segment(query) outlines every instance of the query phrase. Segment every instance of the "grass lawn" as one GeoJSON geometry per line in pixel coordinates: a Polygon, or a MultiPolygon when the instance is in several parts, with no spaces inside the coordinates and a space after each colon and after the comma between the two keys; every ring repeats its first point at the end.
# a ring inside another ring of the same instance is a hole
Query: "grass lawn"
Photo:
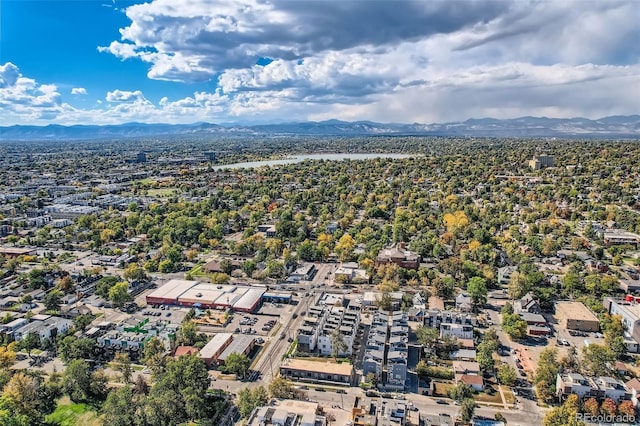
{"type": "Polygon", "coordinates": [[[476,402],[480,402],[497,403],[502,404],[502,399],[498,390],[497,389],[493,395],[488,394],[484,392],[481,392],[475,395],[474,394],[474,399],[476,402]]]}
{"type": "Polygon", "coordinates": [[[503,391],[505,398],[506,403],[509,404],[514,404],[515,402],[515,397],[511,389],[507,388],[509,387],[502,386],[503,391]]]}
{"type": "Polygon", "coordinates": [[[55,424],[62,426],[101,426],[103,423],[102,419],[99,417],[96,411],[86,404],[78,404],[71,402],[68,397],[63,397],[58,402],[56,410],[45,418],[48,423],[55,424]]]}
{"type": "Polygon", "coordinates": [[[168,197],[174,195],[174,192],[178,192],[178,188],[172,187],[166,187],[168,188],[163,188],[151,189],[147,190],[147,196],[164,197],[168,197]]]}
{"type": "Polygon", "coordinates": [[[206,276],[207,274],[206,272],[202,270],[202,264],[199,264],[195,266],[188,272],[192,277],[200,276],[206,276]]]}
{"type": "Polygon", "coordinates": [[[451,383],[435,382],[434,396],[447,397],[448,397],[448,392],[454,385],[451,383]]]}

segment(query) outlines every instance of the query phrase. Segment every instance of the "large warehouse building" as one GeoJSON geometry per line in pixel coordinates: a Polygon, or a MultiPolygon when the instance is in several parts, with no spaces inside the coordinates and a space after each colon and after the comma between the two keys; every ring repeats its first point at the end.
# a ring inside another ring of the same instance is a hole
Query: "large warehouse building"
{"type": "Polygon", "coordinates": [[[266,288],[230,285],[220,285],[195,281],[179,280],[175,279],[169,281],[164,285],[146,296],[147,304],[161,304],[218,309],[231,309],[241,312],[254,312],[261,303],[262,295],[266,292],[266,288]]]}

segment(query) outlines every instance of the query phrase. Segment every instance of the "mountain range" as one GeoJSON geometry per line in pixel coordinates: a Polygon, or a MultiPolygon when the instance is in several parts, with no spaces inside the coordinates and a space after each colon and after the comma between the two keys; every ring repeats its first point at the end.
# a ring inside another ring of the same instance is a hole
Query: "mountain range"
{"type": "Polygon", "coordinates": [[[69,126],[55,125],[39,126],[19,125],[0,127],[0,141],[78,140],[147,137],[166,135],[213,135],[234,137],[243,136],[249,137],[266,135],[299,136],[311,135],[316,136],[384,136],[405,135],[428,136],[485,137],[548,137],[581,138],[640,138],[640,114],[629,116],[610,116],[594,120],[583,118],[560,119],[541,117],[524,117],[512,119],[496,119],[492,118],[470,119],[463,122],[420,124],[379,123],[366,121],[348,122],[336,120],[254,125],[220,125],[208,123],[180,124],[155,124],[131,123],[116,125],[75,125],[69,126]]]}

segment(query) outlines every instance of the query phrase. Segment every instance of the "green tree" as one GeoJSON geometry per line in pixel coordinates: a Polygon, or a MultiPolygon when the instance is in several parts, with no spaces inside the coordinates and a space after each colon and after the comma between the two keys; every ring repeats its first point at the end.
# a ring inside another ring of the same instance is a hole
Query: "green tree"
{"type": "Polygon", "coordinates": [[[502,316],[502,327],[505,333],[507,333],[511,338],[516,339],[522,339],[526,337],[527,333],[527,324],[525,320],[521,318],[518,314],[507,314],[502,316]]]}
{"type": "Polygon", "coordinates": [[[491,373],[495,368],[495,362],[493,358],[493,352],[489,344],[485,344],[483,340],[478,346],[476,360],[480,366],[482,371],[491,373]]]}
{"type": "Polygon", "coordinates": [[[205,363],[200,357],[192,356],[184,356],[174,360],[167,361],[165,370],[156,375],[156,381],[150,390],[144,410],[145,415],[149,424],[158,425],[173,425],[206,418],[211,416],[215,407],[207,401],[207,391],[210,381],[205,363]]]}
{"type": "Polygon", "coordinates": [[[585,426],[584,422],[578,420],[579,406],[579,401],[577,395],[570,395],[562,406],[551,409],[553,410],[548,411],[543,420],[543,426],[585,426]]]}
{"type": "Polygon", "coordinates": [[[162,341],[158,337],[154,336],[145,343],[143,350],[143,361],[146,366],[150,368],[153,374],[157,375],[162,372],[165,366],[165,357],[167,349],[162,341]]]}
{"type": "Polygon", "coordinates": [[[179,343],[190,346],[195,344],[198,339],[198,329],[197,325],[194,321],[190,320],[186,320],[181,323],[179,334],[179,343]]]}
{"type": "Polygon", "coordinates": [[[259,386],[252,389],[244,388],[237,392],[238,404],[239,412],[243,418],[247,418],[256,407],[266,404],[268,400],[267,396],[267,392],[263,386],[259,386]]]}
{"type": "Polygon", "coordinates": [[[39,409],[39,379],[22,372],[16,372],[8,383],[4,388],[2,395],[3,405],[7,406],[9,412],[16,416],[22,417],[34,423],[39,423],[43,417],[39,409]]]}
{"type": "Polygon", "coordinates": [[[49,311],[57,311],[60,309],[60,305],[62,296],[62,292],[57,289],[53,289],[45,296],[44,301],[45,309],[49,311]]]}
{"type": "Polygon", "coordinates": [[[140,420],[136,414],[140,407],[138,402],[135,398],[132,389],[126,385],[122,387],[112,390],[108,395],[102,409],[104,416],[104,424],[112,426],[128,426],[140,424],[140,420]]]}
{"type": "Polygon", "coordinates": [[[474,310],[477,306],[486,304],[488,291],[486,285],[486,281],[482,278],[476,276],[470,279],[467,285],[467,291],[472,299],[474,307],[474,310]]]}
{"type": "Polygon", "coordinates": [[[604,315],[601,321],[601,325],[604,333],[605,341],[605,347],[610,348],[618,360],[627,354],[627,348],[624,342],[624,328],[621,317],[618,315],[612,315],[604,314],[604,315]]]}
{"type": "Polygon", "coordinates": [[[95,293],[100,296],[104,298],[109,298],[109,290],[116,284],[121,281],[118,277],[114,276],[106,276],[97,281],[95,293]]]}
{"type": "Polygon", "coordinates": [[[107,378],[102,371],[91,372],[89,365],[85,360],[73,360],[67,366],[62,378],[62,383],[64,391],[68,394],[72,401],[77,402],[85,402],[95,400],[99,400],[106,396],[106,388],[107,378]]]}
{"type": "Polygon", "coordinates": [[[458,383],[449,389],[448,396],[455,401],[460,402],[466,399],[472,398],[473,394],[473,389],[468,385],[459,381],[458,383]]]}
{"type": "Polygon", "coordinates": [[[455,291],[456,283],[454,278],[450,276],[446,276],[444,277],[437,277],[433,282],[437,296],[445,300],[449,300],[452,299],[455,291]]]}
{"type": "Polygon", "coordinates": [[[124,383],[127,384],[131,383],[132,373],[133,375],[133,369],[131,361],[127,353],[119,352],[121,353],[117,353],[114,359],[114,368],[119,371],[122,377],[124,383]]]}
{"type": "Polygon", "coordinates": [[[121,307],[126,303],[132,300],[132,296],[128,291],[128,282],[119,282],[110,288],[108,294],[109,300],[111,300],[116,306],[121,307]]]}
{"type": "Polygon", "coordinates": [[[464,398],[460,403],[460,414],[462,422],[466,424],[471,422],[473,418],[475,410],[475,401],[471,398],[464,398]]]}
{"type": "Polygon", "coordinates": [[[415,331],[418,342],[424,346],[430,348],[434,347],[437,342],[439,337],[439,333],[437,329],[430,327],[422,326],[418,326],[415,331]]]}
{"type": "Polygon", "coordinates": [[[60,356],[63,362],[68,363],[73,360],[80,359],[89,359],[94,357],[95,353],[96,344],[95,340],[88,338],[78,338],[73,335],[69,335],[64,337],[59,343],[58,350],[60,356]]]}
{"type": "Polygon", "coordinates": [[[344,336],[339,329],[334,329],[331,334],[332,356],[337,360],[338,355],[345,352],[348,347],[345,341],[344,336]]]}
{"type": "Polygon", "coordinates": [[[506,303],[505,303],[501,309],[501,313],[504,317],[504,315],[509,315],[514,314],[514,309],[512,304],[508,302],[506,303]]]}
{"type": "Polygon", "coordinates": [[[585,372],[586,373],[593,376],[607,376],[613,374],[613,364],[616,358],[615,354],[611,349],[611,348],[596,344],[591,344],[582,348],[582,367],[585,372]]]}
{"type": "Polygon", "coordinates": [[[546,348],[541,352],[535,377],[534,378],[534,383],[538,397],[544,401],[549,401],[555,396],[555,387],[557,375],[559,371],[559,365],[557,355],[557,350],[554,348],[546,348]]]}
{"type": "Polygon", "coordinates": [[[136,281],[147,281],[148,277],[143,268],[136,263],[130,263],[125,269],[123,273],[123,278],[126,280],[131,282],[136,281]]]}
{"type": "Polygon", "coordinates": [[[294,389],[291,381],[285,378],[279,376],[274,378],[269,385],[269,393],[273,398],[290,399],[294,397],[294,389]]]}
{"type": "Polygon", "coordinates": [[[235,374],[240,378],[244,378],[248,372],[251,364],[251,361],[246,355],[233,352],[229,355],[225,361],[224,369],[228,372],[235,374]]]}
{"type": "Polygon", "coordinates": [[[499,380],[501,384],[508,386],[513,386],[517,378],[516,371],[515,369],[506,363],[504,363],[499,366],[497,375],[499,380]]]}
{"type": "Polygon", "coordinates": [[[39,335],[33,332],[29,332],[19,343],[19,348],[27,351],[28,356],[31,357],[31,351],[39,347],[40,345],[40,340],[39,335]]]}

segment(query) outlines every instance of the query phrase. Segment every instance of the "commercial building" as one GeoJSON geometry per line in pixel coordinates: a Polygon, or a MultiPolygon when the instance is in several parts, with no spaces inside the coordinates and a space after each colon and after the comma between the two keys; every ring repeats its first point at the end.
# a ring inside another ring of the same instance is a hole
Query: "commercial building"
{"type": "Polygon", "coordinates": [[[254,312],[259,306],[266,288],[262,287],[250,287],[231,285],[219,285],[194,281],[173,279],[146,296],[147,304],[162,304],[198,307],[216,309],[231,309],[241,312],[254,312]]]}
{"type": "Polygon", "coordinates": [[[555,311],[556,316],[560,323],[570,330],[575,330],[589,332],[598,332],[600,328],[599,325],[599,321],[595,314],[590,311],[582,302],[561,301],[556,303],[555,311]]]}
{"type": "Polygon", "coordinates": [[[220,355],[217,360],[218,364],[223,365],[226,361],[229,356],[234,353],[241,355],[249,355],[255,346],[255,338],[251,336],[247,335],[233,335],[233,338],[231,342],[220,355]]]}
{"type": "Polygon", "coordinates": [[[227,347],[230,345],[233,340],[233,336],[232,333],[218,333],[201,349],[199,355],[205,362],[208,367],[216,365],[219,358],[227,347]]]}
{"type": "Polygon", "coordinates": [[[280,374],[284,377],[294,380],[305,382],[334,384],[351,385],[354,375],[353,365],[347,363],[343,363],[339,364],[330,362],[321,362],[302,359],[297,359],[289,358],[284,361],[280,368],[280,374]]]}
{"type": "Polygon", "coordinates": [[[248,355],[255,346],[255,341],[254,337],[245,335],[237,335],[230,333],[218,333],[200,350],[199,355],[205,362],[208,367],[224,364],[229,355],[233,353],[248,355]]]}
{"type": "Polygon", "coordinates": [[[366,270],[359,268],[358,264],[354,262],[350,262],[348,263],[344,263],[337,268],[334,273],[334,278],[336,282],[342,283],[346,283],[361,284],[370,282],[370,277],[366,270]]]}
{"type": "Polygon", "coordinates": [[[302,281],[307,281],[312,280],[317,271],[316,266],[312,263],[303,263],[298,266],[298,268],[291,273],[288,278],[287,281],[297,282],[302,281]]]}

